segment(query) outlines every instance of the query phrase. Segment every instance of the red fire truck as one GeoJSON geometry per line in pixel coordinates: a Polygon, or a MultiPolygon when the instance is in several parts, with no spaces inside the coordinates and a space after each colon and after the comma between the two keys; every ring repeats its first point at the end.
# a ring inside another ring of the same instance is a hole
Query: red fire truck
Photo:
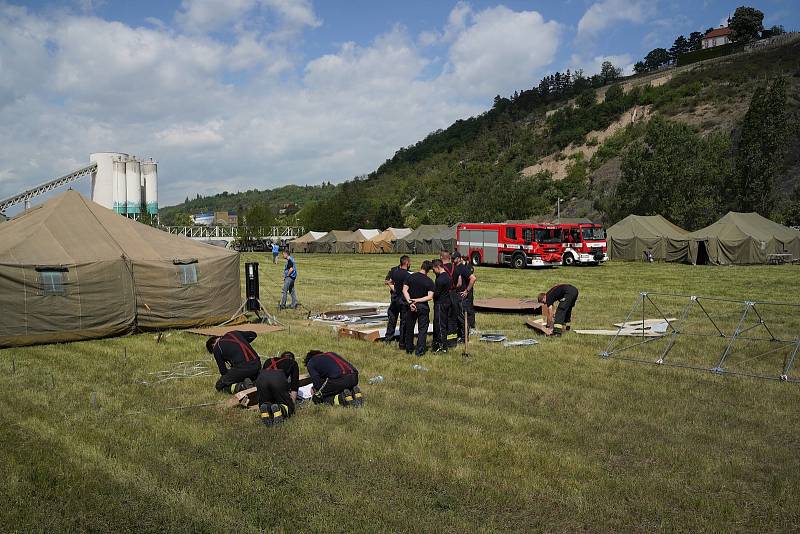
{"type": "Polygon", "coordinates": [[[584,264],[598,264],[608,260],[605,232],[601,225],[590,223],[580,223],[576,224],[562,224],[558,225],[562,230],[562,261],[563,265],[584,264]]]}
{"type": "Polygon", "coordinates": [[[486,264],[509,265],[515,268],[555,266],[561,264],[563,250],[561,229],[557,225],[489,223],[461,223],[457,229],[457,250],[474,265],[486,264]]]}

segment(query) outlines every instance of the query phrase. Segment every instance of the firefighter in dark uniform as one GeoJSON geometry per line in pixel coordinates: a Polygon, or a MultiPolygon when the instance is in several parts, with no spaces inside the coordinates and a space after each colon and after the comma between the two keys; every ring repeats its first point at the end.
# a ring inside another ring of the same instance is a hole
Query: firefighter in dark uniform
{"type": "Polygon", "coordinates": [[[402,292],[404,283],[409,275],[410,259],[407,255],[400,256],[400,264],[392,268],[386,276],[384,284],[390,287],[390,305],[388,311],[388,320],[385,341],[389,343],[393,342],[397,324],[399,318],[399,349],[405,350],[404,328],[408,307],[402,292]]]}
{"type": "Polygon", "coordinates": [[[457,288],[461,304],[461,311],[459,319],[459,337],[463,338],[467,327],[470,330],[474,330],[476,324],[475,320],[474,299],[473,287],[477,279],[474,273],[474,269],[466,257],[462,257],[460,253],[457,251],[453,253],[453,259],[456,265],[455,271],[459,278],[459,284],[457,288]],[[466,313],[466,324],[464,324],[464,313],[466,313]]]}
{"type": "Polygon", "coordinates": [[[261,413],[262,422],[269,427],[282,422],[287,418],[293,415],[295,411],[295,404],[299,387],[299,367],[292,352],[286,351],[278,357],[267,359],[264,363],[263,367],[255,381],[255,385],[257,389],[257,398],[261,413]]]}
{"type": "Polygon", "coordinates": [[[209,353],[213,354],[221,376],[215,386],[217,390],[232,393],[244,388],[249,387],[249,383],[257,377],[261,368],[260,357],[250,344],[258,335],[253,331],[231,331],[221,336],[211,336],[206,343],[206,347],[209,353]]]}
{"type": "Polygon", "coordinates": [[[448,344],[447,336],[450,319],[450,313],[451,301],[449,292],[451,284],[451,278],[444,269],[440,259],[437,259],[432,262],[434,272],[436,273],[435,286],[433,298],[434,306],[433,352],[447,352],[448,344]]]}
{"type": "Polygon", "coordinates": [[[459,274],[456,270],[456,266],[452,261],[450,251],[441,251],[440,256],[444,269],[451,279],[451,286],[449,292],[451,302],[450,307],[450,315],[448,323],[448,333],[447,338],[449,347],[455,346],[458,341],[463,342],[463,312],[461,308],[461,298],[457,289],[459,282],[459,274]]]}
{"type": "Polygon", "coordinates": [[[403,293],[409,307],[406,320],[405,339],[406,351],[409,355],[413,352],[418,356],[422,356],[426,351],[427,332],[429,324],[429,302],[433,300],[435,287],[434,282],[427,276],[432,267],[431,261],[424,260],[419,271],[410,275],[404,284],[403,293]],[[415,350],[413,340],[415,324],[418,330],[418,337],[415,350]]]}
{"type": "Polygon", "coordinates": [[[333,352],[323,352],[316,350],[312,350],[307,353],[304,362],[313,384],[312,393],[312,399],[315,404],[323,403],[346,406],[360,407],[363,403],[363,396],[358,385],[358,370],[349,362],[339,355],[333,352]]]}
{"type": "Polygon", "coordinates": [[[562,336],[563,330],[570,330],[571,315],[579,294],[578,289],[572,285],[566,284],[562,284],[553,287],[545,293],[539,293],[537,301],[543,304],[542,311],[546,318],[546,326],[549,330],[548,335],[562,336]],[[558,305],[554,315],[551,307],[558,301],[558,305]]]}

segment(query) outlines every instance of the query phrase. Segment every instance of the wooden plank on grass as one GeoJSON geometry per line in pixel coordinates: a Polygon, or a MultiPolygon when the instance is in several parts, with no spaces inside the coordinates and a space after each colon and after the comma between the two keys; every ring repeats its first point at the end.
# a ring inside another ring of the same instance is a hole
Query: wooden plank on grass
{"type": "Polygon", "coordinates": [[[627,328],[637,328],[643,325],[645,329],[650,328],[656,325],[666,322],[672,322],[676,321],[676,318],[669,318],[665,319],[645,319],[644,322],[641,320],[622,323],[615,323],[612,325],[616,327],[627,328]]]}
{"type": "Polygon", "coordinates": [[[536,319],[530,318],[526,321],[526,325],[531,328],[542,334],[547,334],[546,326],[543,319],[536,319]]]}
{"type": "Polygon", "coordinates": [[[624,329],[620,330],[616,329],[598,329],[594,330],[574,330],[575,333],[585,335],[613,336],[617,335],[627,337],[662,337],[663,334],[661,334],[646,330],[643,332],[640,328],[639,330],[629,329],[624,329]]]}

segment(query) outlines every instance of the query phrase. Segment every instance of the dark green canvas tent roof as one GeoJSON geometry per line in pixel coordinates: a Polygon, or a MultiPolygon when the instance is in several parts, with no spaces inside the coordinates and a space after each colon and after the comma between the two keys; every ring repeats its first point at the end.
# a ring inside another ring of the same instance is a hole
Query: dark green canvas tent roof
{"type": "Polygon", "coordinates": [[[394,250],[398,253],[434,254],[444,250],[455,251],[456,241],[456,226],[442,225],[422,225],[403,238],[396,240],[394,250]]]}
{"type": "Polygon", "coordinates": [[[607,235],[609,255],[611,259],[632,260],[642,260],[644,250],[650,250],[656,259],[668,261],[688,261],[688,232],[674,224],[660,215],[646,216],[630,215],[607,229],[607,235]]]}
{"type": "Polygon", "coordinates": [[[310,243],[309,244],[309,252],[320,253],[330,253],[335,252],[335,245],[338,241],[347,239],[352,235],[352,231],[342,230],[332,230],[322,237],[310,243]]]}
{"type": "Polygon", "coordinates": [[[696,264],[710,263],[717,265],[766,263],[770,254],[791,254],[793,259],[800,257],[800,232],[770,220],[756,213],[747,213],[729,212],[715,223],[689,234],[690,242],[690,262],[696,264]]]}

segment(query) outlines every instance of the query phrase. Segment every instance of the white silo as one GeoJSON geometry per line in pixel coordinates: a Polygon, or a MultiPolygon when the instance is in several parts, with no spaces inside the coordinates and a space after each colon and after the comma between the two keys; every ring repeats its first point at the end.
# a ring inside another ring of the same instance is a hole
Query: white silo
{"type": "Polygon", "coordinates": [[[142,178],[144,182],[145,200],[145,204],[146,212],[151,215],[157,215],[158,211],[157,180],[157,164],[151,157],[148,161],[142,162],[141,167],[142,178]]]}
{"type": "Polygon", "coordinates": [[[127,205],[126,214],[136,216],[141,212],[141,176],[140,161],[131,159],[126,162],[126,201],[127,205]]]}
{"type": "Polygon", "coordinates": [[[127,154],[110,152],[99,152],[90,155],[90,162],[97,164],[97,170],[92,174],[91,195],[93,201],[109,209],[113,209],[114,205],[114,191],[113,160],[121,158],[127,158],[127,154]]]}
{"type": "Polygon", "coordinates": [[[125,214],[127,209],[126,169],[126,162],[124,158],[120,158],[113,161],[113,177],[114,189],[113,208],[116,213],[125,214]]]}

